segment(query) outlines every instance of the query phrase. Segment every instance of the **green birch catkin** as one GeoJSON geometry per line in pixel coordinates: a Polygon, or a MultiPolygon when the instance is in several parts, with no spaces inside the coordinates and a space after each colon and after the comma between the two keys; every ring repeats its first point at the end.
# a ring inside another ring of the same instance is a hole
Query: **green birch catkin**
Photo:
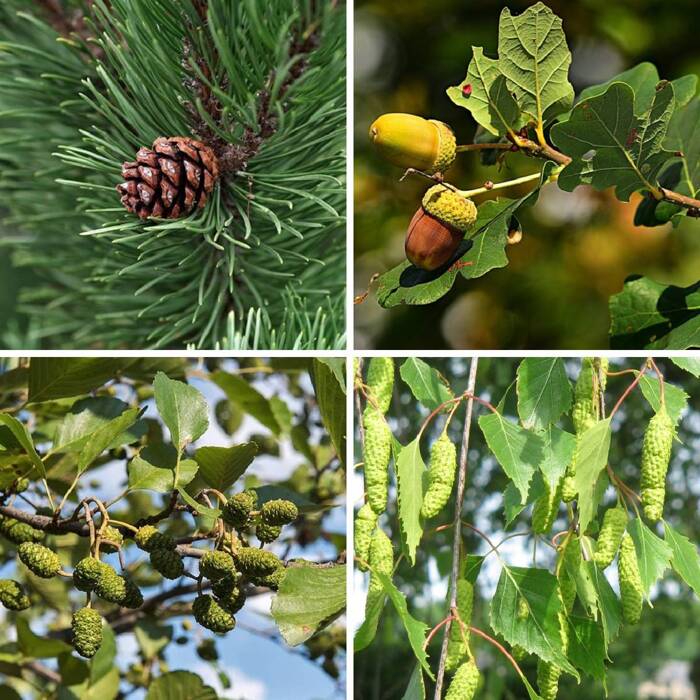
{"type": "Polygon", "coordinates": [[[367,616],[376,604],[381,604],[384,598],[384,589],[380,580],[377,578],[376,573],[382,573],[390,577],[393,572],[393,548],[390,538],[379,528],[375,528],[371,539],[369,551],[369,563],[372,568],[370,576],[366,601],[366,610],[367,616]]]}
{"type": "Polygon", "coordinates": [[[443,509],[450,497],[456,473],[456,448],[447,435],[445,430],[432,445],[428,474],[428,487],[425,493],[421,509],[421,515],[425,520],[437,516],[443,509]]]}
{"type": "Polygon", "coordinates": [[[474,590],[472,583],[465,579],[458,579],[456,585],[456,607],[461,621],[465,626],[464,631],[457,620],[452,621],[450,628],[445,669],[450,673],[454,672],[459,666],[467,660],[468,654],[469,626],[472,618],[474,590]]]}
{"type": "Polygon", "coordinates": [[[624,620],[626,624],[634,625],[638,623],[641,616],[643,601],[643,589],[634,542],[628,533],[624,533],[621,545],[618,563],[620,590],[624,620]]]}
{"type": "Polygon", "coordinates": [[[576,466],[580,444],[580,436],[598,421],[600,414],[600,397],[606,386],[606,374],[608,367],[608,358],[593,358],[587,357],[582,360],[581,370],[574,389],[574,403],[572,409],[572,418],[576,434],[576,445],[572,459],[567,468],[562,485],[562,500],[569,503],[576,498],[577,493],[575,483],[576,466]]]}
{"type": "Polygon", "coordinates": [[[560,557],[561,561],[558,570],[559,587],[562,601],[565,610],[567,614],[571,613],[577,594],[575,578],[571,574],[572,571],[577,571],[581,568],[582,558],[580,541],[577,536],[573,535],[568,538],[565,546],[560,552],[560,557]]]}
{"type": "Polygon", "coordinates": [[[377,524],[378,516],[372,509],[369,504],[364,504],[358,511],[355,519],[354,534],[354,551],[358,568],[362,571],[368,571],[368,566],[370,547],[372,536],[377,524]]]}
{"type": "Polygon", "coordinates": [[[661,406],[656,414],[650,421],[645,432],[642,453],[641,480],[641,496],[645,515],[649,520],[656,521],[662,517],[665,498],[665,483],[671,455],[674,432],[674,425],[664,406],[661,406]]]}
{"type": "Polygon", "coordinates": [[[533,506],[532,517],[532,529],[535,534],[544,534],[550,531],[558,513],[561,496],[561,482],[554,488],[545,480],[545,491],[543,495],[536,500],[533,506]]]}
{"type": "Polygon", "coordinates": [[[627,514],[623,506],[618,505],[605,511],[595,551],[593,558],[597,566],[602,569],[607,568],[612,562],[620,546],[627,522],[627,514]]]}
{"type": "Polygon", "coordinates": [[[479,683],[480,674],[475,662],[470,660],[462,664],[456,672],[449,686],[444,700],[473,700],[479,683]]]}
{"type": "Polygon", "coordinates": [[[368,403],[363,414],[364,438],[364,476],[368,502],[374,512],[378,515],[384,512],[387,504],[389,479],[388,468],[391,452],[391,432],[382,414],[375,408],[368,403]]]}
{"type": "Polygon", "coordinates": [[[386,413],[389,407],[393,390],[394,376],[394,360],[390,357],[374,357],[370,359],[367,374],[367,386],[369,390],[369,396],[374,399],[382,414],[386,413]]]}

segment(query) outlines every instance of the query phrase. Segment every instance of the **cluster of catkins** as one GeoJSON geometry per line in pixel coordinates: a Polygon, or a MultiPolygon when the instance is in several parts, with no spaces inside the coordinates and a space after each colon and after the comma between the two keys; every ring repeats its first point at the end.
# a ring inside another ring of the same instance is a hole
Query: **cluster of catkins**
{"type": "MultiPolygon", "coordinates": [[[[378,519],[387,506],[392,435],[385,417],[392,396],[394,377],[394,359],[387,357],[370,358],[364,390],[368,399],[362,417],[364,436],[363,464],[367,503],[361,506],[356,516],[354,532],[354,549],[360,570],[370,572],[366,609],[370,610],[380,603],[385,593],[378,574],[392,577],[394,556],[391,540],[378,525],[378,519]]],[[[468,646],[468,626],[470,622],[474,585],[463,577],[457,582],[457,602],[462,623],[453,623],[450,634],[447,668],[454,675],[446,696],[450,700],[468,700],[474,696],[479,680],[479,673],[468,646]]],[[[421,508],[421,516],[425,519],[433,518],[443,510],[451,495],[456,473],[456,447],[448,437],[446,427],[431,448],[426,487],[421,508]]],[[[362,387],[361,378],[356,379],[362,387]]]]}
{"type": "MultiPolygon", "coordinates": [[[[256,537],[263,545],[279,538],[283,526],[292,523],[298,516],[298,509],[293,502],[281,499],[266,501],[259,509],[257,494],[253,489],[232,495],[223,505],[221,515],[224,525],[237,533],[217,541],[217,549],[203,551],[199,560],[199,582],[209,581],[212,595],[200,591],[192,606],[193,615],[199,624],[217,633],[227,633],[235,627],[235,615],[246,602],[246,584],[278,589],[285,572],[284,564],[274,553],[247,545],[246,534],[254,529],[256,537]]],[[[72,573],[72,581],[76,589],[125,608],[136,609],[143,605],[143,595],[134,581],[127,574],[120,574],[108,563],[91,554],[78,562],[72,573]]],[[[0,516],[0,533],[17,545],[18,557],[31,572],[42,578],[51,578],[62,572],[59,557],[53,550],[41,543],[45,533],[24,523],[0,516]]],[[[173,538],[152,525],[144,525],[132,535],[136,546],[149,555],[151,566],[166,579],[176,580],[185,573],[183,559],[173,538]]],[[[89,604],[78,610],[72,616],[72,636],[74,649],[83,657],[91,658],[102,645],[102,616],[89,604]]],[[[13,580],[0,580],[0,601],[7,609],[18,611],[30,607],[30,601],[19,583],[13,580]]],[[[123,536],[120,529],[107,525],[100,529],[100,549],[105,552],[115,552],[123,545],[123,536]]]]}
{"type": "MultiPolygon", "coordinates": [[[[605,373],[607,369],[607,359],[584,358],[581,371],[575,387],[572,415],[576,434],[576,445],[573,457],[564,477],[556,487],[546,484],[545,493],[533,504],[532,525],[534,533],[544,534],[550,530],[559,509],[560,501],[572,501],[578,496],[575,482],[577,457],[582,434],[600,419],[601,395],[605,388],[605,373]]],[[[617,555],[620,593],[624,623],[635,625],[641,617],[644,593],[634,541],[627,531],[628,514],[623,504],[619,502],[605,511],[592,558],[601,571],[610,566],[617,555]]],[[[665,482],[671,456],[674,433],[674,425],[663,403],[646,427],[642,451],[641,472],[641,496],[645,517],[654,522],[661,519],[665,497],[665,482]]],[[[582,562],[581,544],[577,536],[571,534],[559,552],[558,573],[563,608],[560,623],[564,654],[568,646],[568,628],[567,617],[572,611],[576,596],[576,586],[569,572],[578,570],[582,562]]],[[[539,659],[538,664],[538,689],[543,700],[556,700],[561,669],[554,664],[539,659]]],[[[514,656],[523,651],[514,649],[514,656]]]]}

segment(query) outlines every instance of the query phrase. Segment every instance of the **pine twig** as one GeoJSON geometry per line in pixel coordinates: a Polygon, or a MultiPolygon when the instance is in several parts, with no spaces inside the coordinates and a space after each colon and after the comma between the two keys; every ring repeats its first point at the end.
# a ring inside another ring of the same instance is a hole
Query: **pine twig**
{"type": "MultiPolygon", "coordinates": [[[[460,455],[454,518],[453,519],[452,566],[449,585],[450,595],[449,610],[456,608],[456,584],[458,576],[461,541],[461,515],[467,472],[467,462],[477,369],[478,365],[478,357],[474,356],[471,361],[467,391],[468,395],[460,455]]],[[[441,700],[446,658],[451,624],[451,619],[445,625],[435,689],[434,700],[441,700]]]]}

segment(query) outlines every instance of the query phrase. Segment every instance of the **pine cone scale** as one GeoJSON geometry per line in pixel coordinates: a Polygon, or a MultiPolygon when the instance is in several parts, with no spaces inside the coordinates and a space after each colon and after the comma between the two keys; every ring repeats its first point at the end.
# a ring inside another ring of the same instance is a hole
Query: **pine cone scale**
{"type": "Polygon", "coordinates": [[[152,149],[142,148],[137,152],[136,161],[125,162],[122,167],[122,176],[125,181],[117,186],[117,191],[122,195],[121,200],[126,209],[144,219],[149,217],[171,219],[187,215],[204,206],[219,176],[218,161],[213,151],[203,143],[187,137],[161,138],[154,142],[152,149]]]}

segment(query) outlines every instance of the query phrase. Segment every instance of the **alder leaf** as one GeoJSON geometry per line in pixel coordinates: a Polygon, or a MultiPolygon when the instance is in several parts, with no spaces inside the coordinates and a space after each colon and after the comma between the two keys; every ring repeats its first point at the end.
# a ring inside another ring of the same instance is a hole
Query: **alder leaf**
{"type": "Polygon", "coordinates": [[[700,346],[700,281],[685,288],[657,283],[647,277],[626,280],[623,290],[609,299],[611,321],[610,328],[610,344],[613,349],[635,349],[682,350],[700,346]]]}
{"type": "Polygon", "coordinates": [[[570,108],[573,102],[574,90],[568,79],[568,71],[571,61],[571,56],[562,27],[562,20],[540,1],[519,15],[513,16],[508,8],[503,9],[500,17],[498,46],[500,71],[505,76],[508,88],[513,94],[521,110],[540,125],[570,108]]]}
{"type": "Polygon", "coordinates": [[[171,433],[172,441],[176,448],[181,452],[185,446],[193,442],[203,435],[208,426],[208,407],[204,396],[195,388],[183,382],[171,379],[160,371],[156,376],[153,383],[156,405],[161,418],[171,433]]]}
{"type": "Polygon", "coordinates": [[[551,129],[551,139],[557,147],[573,159],[559,174],[558,184],[564,191],[573,191],[578,185],[587,184],[600,191],[614,186],[617,199],[627,202],[632,194],[640,190],[654,189],[660,169],[674,154],[664,149],[663,144],[674,105],[673,86],[669,83],[655,93],[652,108],[641,117],[634,114],[634,91],[626,83],[612,83],[603,94],[584,100],[575,106],[568,121],[556,124],[551,129]]]}

